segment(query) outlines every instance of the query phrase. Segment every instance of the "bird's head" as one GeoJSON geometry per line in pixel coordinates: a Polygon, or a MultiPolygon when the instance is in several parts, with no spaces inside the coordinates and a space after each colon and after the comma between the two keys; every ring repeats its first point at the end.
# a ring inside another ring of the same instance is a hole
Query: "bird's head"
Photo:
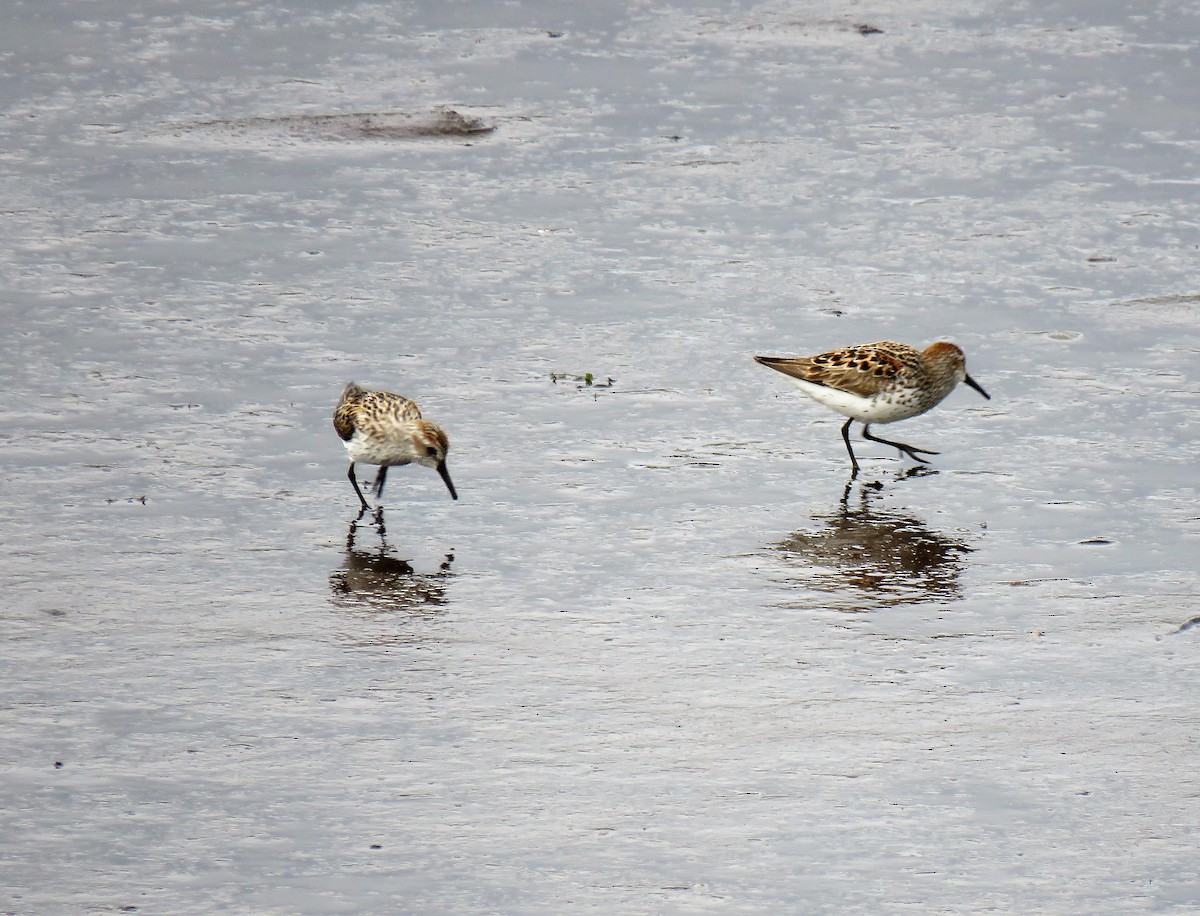
{"type": "Polygon", "coordinates": [[[965,365],[965,356],[961,348],[950,342],[938,342],[931,345],[924,351],[923,355],[931,366],[938,370],[952,374],[956,383],[964,383],[973,388],[986,399],[990,399],[990,395],[967,373],[965,365]]]}
{"type": "Polygon", "coordinates": [[[458,500],[457,494],[446,465],[446,459],[449,448],[449,440],[443,429],[435,424],[427,421],[419,421],[414,437],[414,443],[416,447],[416,462],[437,471],[445,483],[453,499],[458,500]]]}

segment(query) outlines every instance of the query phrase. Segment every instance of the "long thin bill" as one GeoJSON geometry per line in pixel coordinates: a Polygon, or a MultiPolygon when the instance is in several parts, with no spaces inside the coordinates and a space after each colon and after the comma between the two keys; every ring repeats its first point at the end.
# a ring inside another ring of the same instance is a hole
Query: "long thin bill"
{"type": "Polygon", "coordinates": [[[454,485],[451,479],[445,461],[437,466],[437,470],[444,481],[453,499],[457,501],[458,497],[454,485]]]}
{"type": "Polygon", "coordinates": [[[986,399],[991,399],[989,394],[974,380],[969,375],[965,375],[964,382],[974,389],[986,399]]]}

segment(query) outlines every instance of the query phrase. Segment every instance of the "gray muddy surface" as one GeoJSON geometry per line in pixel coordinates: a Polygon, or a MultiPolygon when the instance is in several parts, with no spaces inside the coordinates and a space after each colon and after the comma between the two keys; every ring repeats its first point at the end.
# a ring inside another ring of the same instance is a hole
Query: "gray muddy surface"
{"type": "Polygon", "coordinates": [[[1198,13],[1183,3],[1057,3],[446,4],[50,3],[10,9],[0,41],[4,209],[0,517],[4,639],[0,651],[0,910],[8,912],[1146,912],[1200,907],[1195,659],[1200,522],[1195,449],[1200,382],[1198,13]],[[889,433],[941,454],[922,472],[881,445],[856,444],[864,473],[851,482],[837,418],[750,360],[881,339],[958,342],[991,402],[966,389],[889,433]],[[347,379],[408,395],[449,432],[457,504],[426,468],[393,470],[381,525],[361,519],[329,414],[347,379]]]}

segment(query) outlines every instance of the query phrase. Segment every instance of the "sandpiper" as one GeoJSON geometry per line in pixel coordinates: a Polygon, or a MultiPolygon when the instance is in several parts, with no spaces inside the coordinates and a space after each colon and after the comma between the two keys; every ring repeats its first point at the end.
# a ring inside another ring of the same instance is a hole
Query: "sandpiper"
{"type": "Polygon", "coordinates": [[[870,435],[871,423],[887,424],[919,415],[939,404],[959,382],[965,382],[990,401],[990,395],[966,373],[964,351],[950,342],[937,342],[920,351],[901,343],[883,341],[838,349],[815,356],[788,358],[755,356],[756,361],[784,374],[791,383],[819,402],[849,418],[841,429],[855,475],[860,469],[849,438],[850,424],[856,420],[863,423],[863,438],[893,446],[920,463],[928,463],[920,454],[935,455],[940,453],[870,435]]]}
{"type": "Polygon", "coordinates": [[[343,390],[333,416],[334,429],[343,440],[350,458],[348,477],[365,511],[370,508],[355,477],[355,462],[379,465],[379,470],[372,486],[374,495],[381,498],[388,468],[414,462],[435,469],[445,482],[453,499],[458,498],[446,465],[449,442],[445,432],[436,424],[423,420],[418,406],[411,400],[389,392],[367,390],[350,381],[343,390]]]}

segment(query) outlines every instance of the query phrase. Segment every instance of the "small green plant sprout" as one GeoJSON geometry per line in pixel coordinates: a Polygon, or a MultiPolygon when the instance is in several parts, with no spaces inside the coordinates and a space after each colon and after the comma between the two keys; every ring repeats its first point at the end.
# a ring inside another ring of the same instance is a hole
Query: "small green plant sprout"
{"type": "Polygon", "coordinates": [[[614,386],[615,380],[611,377],[606,377],[606,381],[597,382],[595,374],[589,371],[582,374],[578,374],[563,372],[551,372],[550,377],[552,384],[556,384],[560,381],[573,381],[578,383],[577,388],[590,387],[605,387],[610,388],[614,386]]]}

